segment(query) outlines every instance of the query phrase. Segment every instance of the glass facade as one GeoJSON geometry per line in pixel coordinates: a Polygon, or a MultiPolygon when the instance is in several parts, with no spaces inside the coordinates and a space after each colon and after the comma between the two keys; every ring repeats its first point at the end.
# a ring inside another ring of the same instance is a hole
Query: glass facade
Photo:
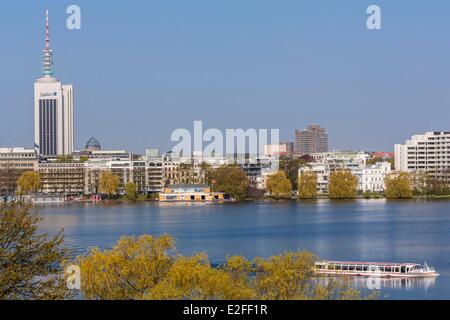
{"type": "Polygon", "coordinates": [[[39,140],[40,154],[45,155],[57,155],[57,145],[56,141],[57,134],[56,117],[57,99],[39,99],[39,124],[40,128],[39,132],[40,134],[39,140]]]}

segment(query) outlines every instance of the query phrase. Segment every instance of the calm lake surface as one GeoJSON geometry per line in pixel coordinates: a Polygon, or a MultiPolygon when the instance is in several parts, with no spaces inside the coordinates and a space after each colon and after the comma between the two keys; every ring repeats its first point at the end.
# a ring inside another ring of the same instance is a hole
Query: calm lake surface
{"type": "Polygon", "coordinates": [[[374,261],[428,263],[434,266],[441,275],[435,279],[370,281],[360,278],[354,280],[357,287],[362,289],[381,287],[381,299],[450,299],[450,201],[426,201],[422,200],[400,201],[381,200],[336,201],[322,200],[307,203],[287,202],[274,203],[268,202],[233,204],[171,204],[145,203],[133,205],[125,204],[107,206],[100,204],[68,205],[56,207],[40,207],[39,212],[44,218],[41,224],[42,230],[52,234],[61,228],[65,229],[66,245],[74,249],[77,254],[86,253],[89,247],[111,248],[121,235],[138,236],[144,234],[160,235],[168,232],[177,239],[177,249],[185,255],[206,251],[213,263],[222,263],[227,255],[244,255],[251,259],[256,256],[266,257],[286,251],[309,250],[326,259],[361,261],[374,261]]]}

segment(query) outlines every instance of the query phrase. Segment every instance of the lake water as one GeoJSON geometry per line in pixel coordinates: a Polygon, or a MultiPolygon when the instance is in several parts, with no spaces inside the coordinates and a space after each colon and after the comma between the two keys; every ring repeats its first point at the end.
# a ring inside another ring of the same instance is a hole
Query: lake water
{"type": "Polygon", "coordinates": [[[420,200],[392,201],[374,200],[340,201],[321,200],[313,202],[269,202],[230,204],[163,204],[155,203],[125,204],[106,206],[101,204],[69,205],[57,207],[40,207],[39,212],[44,218],[40,226],[44,232],[53,233],[61,228],[65,229],[66,245],[74,249],[77,254],[86,253],[89,247],[109,248],[123,235],[138,236],[144,234],[160,235],[167,232],[177,238],[177,249],[184,254],[207,252],[213,264],[223,262],[227,255],[244,255],[251,259],[256,256],[267,257],[288,250],[308,250],[325,259],[364,261],[410,262],[421,263],[426,261],[435,267],[441,276],[435,279],[370,281],[363,278],[354,279],[356,287],[363,289],[381,286],[380,298],[395,299],[450,299],[450,201],[426,201],[420,200]]]}

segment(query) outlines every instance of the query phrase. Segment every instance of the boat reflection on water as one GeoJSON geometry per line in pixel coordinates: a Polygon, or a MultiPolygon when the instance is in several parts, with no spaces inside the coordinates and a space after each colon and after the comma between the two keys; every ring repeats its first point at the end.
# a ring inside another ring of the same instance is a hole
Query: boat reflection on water
{"type": "Polygon", "coordinates": [[[432,277],[420,278],[391,278],[369,277],[354,277],[353,280],[357,288],[364,288],[372,290],[379,290],[384,288],[401,289],[406,289],[423,288],[426,290],[435,286],[436,278],[432,277]]]}
{"type": "MultiPolygon", "coordinates": [[[[390,278],[372,276],[374,277],[360,277],[348,276],[344,278],[349,281],[349,285],[354,287],[355,289],[362,290],[368,289],[369,290],[394,289],[422,289],[427,290],[434,287],[436,282],[437,277],[416,277],[400,278],[388,277],[390,278]]],[[[326,277],[321,277],[320,282],[327,284],[330,280],[337,281],[342,281],[343,277],[341,276],[328,276],[326,277]]]]}

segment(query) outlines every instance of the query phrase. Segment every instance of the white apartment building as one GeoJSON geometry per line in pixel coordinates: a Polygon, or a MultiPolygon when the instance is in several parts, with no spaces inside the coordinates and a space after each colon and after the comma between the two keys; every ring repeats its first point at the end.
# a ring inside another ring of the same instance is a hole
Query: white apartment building
{"type": "Polygon", "coordinates": [[[426,172],[438,178],[448,179],[450,174],[450,132],[428,132],[422,135],[415,135],[404,144],[395,144],[395,166],[396,170],[408,172],[426,172]]]}
{"type": "Polygon", "coordinates": [[[388,162],[380,162],[373,165],[364,167],[364,168],[354,171],[353,174],[355,174],[358,179],[358,185],[357,190],[364,192],[368,191],[371,192],[383,192],[385,189],[385,176],[391,172],[391,164],[388,162]]]}
{"type": "Polygon", "coordinates": [[[35,149],[27,149],[20,147],[14,147],[12,148],[0,148],[0,168],[10,168],[21,170],[32,171],[37,168],[37,155],[35,149]]]}
{"type": "Polygon", "coordinates": [[[358,178],[357,190],[360,191],[382,192],[385,188],[385,176],[391,172],[391,164],[387,162],[376,163],[375,165],[367,166],[366,162],[369,157],[368,155],[362,152],[331,152],[327,153],[320,153],[310,155],[317,161],[308,164],[308,166],[299,168],[299,175],[305,171],[311,171],[317,174],[318,179],[317,192],[322,193],[328,193],[330,173],[335,170],[348,170],[358,178]]]}
{"type": "Polygon", "coordinates": [[[351,152],[331,151],[333,152],[317,153],[313,153],[309,155],[315,162],[322,163],[328,165],[332,169],[346,169],[351,170],[360,168],[365,166],[366,162],[370,157],[367,153],[361,152],[351,152]]]}

